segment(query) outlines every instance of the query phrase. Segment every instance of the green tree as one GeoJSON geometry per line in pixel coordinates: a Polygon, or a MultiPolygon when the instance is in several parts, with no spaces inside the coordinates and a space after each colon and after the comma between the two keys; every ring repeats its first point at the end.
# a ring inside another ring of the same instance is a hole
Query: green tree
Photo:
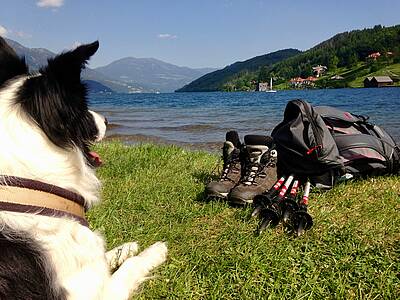
{"type": "Polygon", "coordinates": [[[328,70],[335,71],[337,68],[339,62],[339,58],[335,55],[329,57],[327,65],[328,69],[328,70]]]}
{"type": "Polygon", "coordinates": [[[378,71],[379,70],[379,66],[377,62],[375,61],[371,63],[370,68],[370,73],[373,73],[378,71]]]}
{"type": "Polygon", "coordinates": [[[268,72],[268,68],[265,66],[263,66],[262,68],[261,66],[258,77],[258,82],[266,82],[268,79],[269,74],[268,72]]]}
{"type": "Polygon", "coordinates": [[[353,67],[351,66],[355,66],[358,62],[358,57],[356,53],[355,52],[351,52],[349,56],[348,55],[347,65],[353,67]]]}

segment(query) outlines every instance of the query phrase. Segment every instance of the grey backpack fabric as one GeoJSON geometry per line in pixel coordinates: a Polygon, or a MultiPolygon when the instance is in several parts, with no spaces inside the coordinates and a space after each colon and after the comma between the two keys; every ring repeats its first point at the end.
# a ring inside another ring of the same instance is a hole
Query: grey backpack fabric
{"type": "Polygon", "coordinates": [[[315,110],[321,116],[332,135],[335,141],[347,173],[351,174],[355,177],[362,177],[398,173],[400,166],[400,151],[393,138],[383,128],[368,121],[368,117],[356,115],[327,106],[316,106],[315,110]]]}
{"type": "Polygon", "coordinates": [[[400,157],[398,147],[390,135],[379,126],[369,123],[366,117],[356,115],[327,106],[318,106],[314,107],[304,100],[297,99],[289,102],[286,107],[283,121],[274,128],[272,135],[278,151],[278,175],[294,174],[298,177],[308,177],[314,185],[324,188],[330,188],[345,174],[349,177],[354,177],[378,175],[398,172],[400,157]]]}

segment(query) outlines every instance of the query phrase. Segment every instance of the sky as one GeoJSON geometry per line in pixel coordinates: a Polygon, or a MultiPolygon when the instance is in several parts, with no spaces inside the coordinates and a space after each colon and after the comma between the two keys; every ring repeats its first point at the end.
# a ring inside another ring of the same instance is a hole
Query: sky
{"type": "Polygon", "coordinates": [[[56,53],[99,39],[100,48],[89,64],[90,68],[103,66],[123,57],[154,58],[180,66],[195,68],[210,67],[219,68],[260,55],[287,48],[306,50],[338,33],[358,29],[370,28],[376,25],[391,26],[400,24],[400,0],[332,0],[328,1],[292,0],[269,1],[265,0],[118,0],[104,1],[100,0],[0,0],[0,34],[16,41],[27,47],[46,48],[56,53]]]}

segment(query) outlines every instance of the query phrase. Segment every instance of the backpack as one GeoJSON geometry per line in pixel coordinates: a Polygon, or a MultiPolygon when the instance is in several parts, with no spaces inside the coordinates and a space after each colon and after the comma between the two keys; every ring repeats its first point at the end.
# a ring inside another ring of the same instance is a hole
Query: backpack
{"type": "Polygon", "coordinates": [[[338,180],[344,179],[397,173],[400,167],[400,151],[394,140],[383,128],[368,122],[368,117],[360,116],[328,106],[318,106],[314,107],[306,101],[298,99],[288,102],[284,114],[284,120],[273,129],[272,134],[278,153],[278,175],[293,174],[301,178],[309,178],[314,185],[323,188],[332,188],[338,180]]]}

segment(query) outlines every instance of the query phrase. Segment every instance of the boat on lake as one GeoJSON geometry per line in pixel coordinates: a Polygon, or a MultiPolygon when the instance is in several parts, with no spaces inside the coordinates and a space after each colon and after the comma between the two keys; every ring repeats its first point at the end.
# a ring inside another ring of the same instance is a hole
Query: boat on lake
{"type": "Polygon", "coordinates": [[[277,90],[273,90],[272,80],[272,76],[270,79],[270,81],[269,90],[268,88],[265,92],[271,93],[275,93],[276,91],[277,90]]]}

